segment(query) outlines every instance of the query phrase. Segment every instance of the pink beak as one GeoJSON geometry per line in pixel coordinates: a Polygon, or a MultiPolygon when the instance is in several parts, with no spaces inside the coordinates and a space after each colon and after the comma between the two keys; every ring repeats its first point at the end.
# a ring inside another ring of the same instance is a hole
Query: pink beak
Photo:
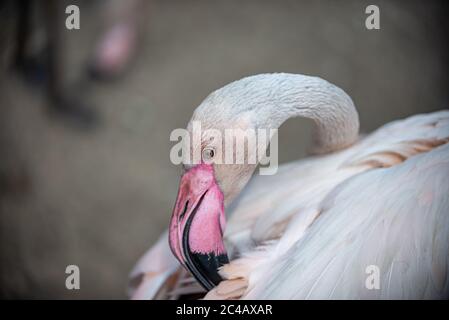
{"type": "Polygon", "coordinates": [[[170,223],[169,240],[171,250],[183,266],[185,266],[206,289],[210,290],[222,280],[217,269],[229,262],[222,238],[225,225],[225,219],[223,199],[223,195],[216,182],[212,165],[200,164],[187,171],[181,179],[177,198],[170,223]]]}

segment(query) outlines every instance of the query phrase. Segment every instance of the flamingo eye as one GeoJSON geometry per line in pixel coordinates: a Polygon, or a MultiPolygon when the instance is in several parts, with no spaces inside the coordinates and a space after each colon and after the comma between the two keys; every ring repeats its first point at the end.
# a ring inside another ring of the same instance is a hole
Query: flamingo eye
{"type": "Polygon", "coordinates": [[[212,148],[205,148],[202,153],[203,159],[203,160],[208,161],[212,160],[215,155],[215,150],[212,148]]]}

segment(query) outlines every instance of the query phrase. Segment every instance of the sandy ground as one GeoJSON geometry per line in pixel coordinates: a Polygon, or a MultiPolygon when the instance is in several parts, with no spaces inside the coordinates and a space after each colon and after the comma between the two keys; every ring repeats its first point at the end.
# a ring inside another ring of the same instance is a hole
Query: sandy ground
{"type": "MultiPolygon", "coordinates": [[[[448,108],[448,69],[442,20],[445,12],[437,2],[407,1],[377,1],[381,11],[381,31],[368,31],[364,26],[366,1],[158,1],[149,6],[141,48],[131,70],[122,79],[109,83],[97,83],[84,81],[85,64],[92,46],[101,33],[101,2],[81,3],[81,30],[65,32],[68,78],[80,84],[85,97],[99,112],[102,121],[96,130],[85,132],[68,126],[44,113],[46,101],[41,89],[30,86],[7,67],[13,17],[4,18],[1,35],[10,40],[3,45],[0,85],[0,197],[0,295],[7,298],[125,298],[127,275],[138,257],[152,244],[167,225],[176,195],[180,169],[169,162],[170,132],[186,125],[194,109],[210,91],[246,75],[276,71],[317,75],[337,84],[351,95],[359,111],[363,132],[369,132],[387,122],[416,113],[448,108]],[[65,288],[65,267],[71,264],[79,265],[81,272],[81,290],[71,292],[65,288]]],[[[305,156],[311,126],[307,120],[295,119],[287,122],[280,130],[280,157],[283,162],[305,156]]]]}

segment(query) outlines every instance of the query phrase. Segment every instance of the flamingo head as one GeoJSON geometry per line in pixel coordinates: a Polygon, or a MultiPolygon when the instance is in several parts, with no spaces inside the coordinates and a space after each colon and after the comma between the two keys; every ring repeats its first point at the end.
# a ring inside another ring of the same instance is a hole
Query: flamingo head
{"type": "Polygon", "coordinates": [[[185,171],[180,181],[178,193],[169,228],[169,242],[172,251],[181,264],[192,273],[204,288],[210,290],[222,280],[218,272],[219,268],[229,262],[223,239],[226,218],[224,208],[234,200],[249,180],[257,165],[248,161],[258,150],[247,148],[242,163],[226,162],[229,151],[232,159],[236,158],[237,141],[246,141],[245,129],[256,129],[254,114],[250,112],[242,113],[236,107],[238,103],[232,103],[227,99],[220,99],[227,93],[217,93],[209,95],[195,111],[187,127],[190,139],[184,140],[187,144],[185,148],[190,159],[195,159],[194,155],[200,155],[200,162],[182,161],[185,171]],[[236,129],[234,140],[226,140],[226,129],[236,129]],[[195,126],[198,122],[202,125],[200,134],[195,135],[195,126]],[[199,142],[194,137],[199,137],[199,142]]]}

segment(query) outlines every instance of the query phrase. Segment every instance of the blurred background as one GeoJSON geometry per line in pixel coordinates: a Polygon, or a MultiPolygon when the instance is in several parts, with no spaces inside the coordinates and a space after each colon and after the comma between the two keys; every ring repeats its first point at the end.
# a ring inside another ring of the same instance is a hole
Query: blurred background
{"type": "MultiPolygon", "coordinates": [[[[248,75],[267,72],[288,72],[320,76],[343,88],[353,99],[359,111],[362,131],[367,133],[387,122],[414,114],[449,108],[448,71],[448,5],[441,1],[352,1],[172,0],[168,1],[122,0],[59,1],[55,0],[2,1],[0,8],[0,298],[126,298],[127,275],[136,261],[153,243],[167,226],[176,195],[180,169],[169,162],[169,151],[173,144],[168,138],[172,129],[185,127],[193,111],[210,92],[232,81],[248,75]],[[81,272],[81,290],[65,289],[65,267],[72,264],[78,265],[81,272]],[[65,9],[70,3],[80,7],[80,30],[67,30],[65,9]],[[370,3],[380,7],[380,30],[367,30],[365,9],[370,3]]],[[[281,163],[305,156],[309,141],[311,122],[301,119],[287,121],[280,129],[279,143],[281,163]]]]}

